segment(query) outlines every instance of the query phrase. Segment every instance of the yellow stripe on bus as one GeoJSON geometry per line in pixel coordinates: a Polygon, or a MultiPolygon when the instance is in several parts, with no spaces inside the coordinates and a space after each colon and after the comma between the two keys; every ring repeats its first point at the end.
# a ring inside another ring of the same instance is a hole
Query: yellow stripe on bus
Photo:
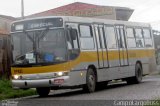
{"type": "MultiPolygon", "coordinates": [[[[21,68],[18,68],[12,67],[11,70],[12,75],[17,74],[32,74],[39,73],[54,72],[65,71],[69,71],[73,68],[80,64],[80,63],[87,62],[94,62],[98,61],[97,58],[97,52],[95,51],[89,51],[87,52],[81,52],[78,58],[69,62],[64,63],[55,65],[43,66],[21,68]]],[[[154,57],[154,52],[156,52],[152,49],[148,49],[150,50],[128,50],[128,57],[129,59],[134,58],[145,58],[154,57]]],[[[118,60],[119,59],[119,51],[118,51],[112,50],[114,51],[109,51],[108,54],[108,60],[110,61],[114,60],[118,60]]],[[[103,52],[103,60],[107,60],[107,53],[105,52],[103,52]]],[[[127,55],[124,55],[124,58],[127,59],[127,55]]],[[[102,57],[101,56],[100,61],[102,61],[102,57]]],[[[122,50],[120,53],[121,54],[122,54],[122,50]]],[[[100,54],[102,54],[101,52],[100,54]]],[[[124,54],[126,54],[125,52],[124,54]]]]}

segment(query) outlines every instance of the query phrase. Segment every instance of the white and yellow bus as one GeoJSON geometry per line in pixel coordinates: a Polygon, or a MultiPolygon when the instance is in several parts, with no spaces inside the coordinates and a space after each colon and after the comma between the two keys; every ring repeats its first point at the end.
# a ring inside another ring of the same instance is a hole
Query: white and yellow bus
{"type": "Polygon", "coordinates": [[[83,89],[89,92],[94,92],[96,88],[97,88],[112,80],[121,79],[127,81],[127,83],[140,83],[142,80],[142,76],[150,73],[155,70],[156,67],[154,53],[155,55],[153,38],[151,28],[149,24],[143,23],[128,22],[124,21],[87,18],[66,16],[55,16],[53,17],[45,17],[29,19],[20,20],[15,22],[11,25],[12,50],[13,63],[11,68],[12,78],[12,83],[14,88],[26,89],[27,88],[36,88],[39,95],[42,96],[47,96],[51,89],[59,89],[79,87],[83,87],[83,89]]]}

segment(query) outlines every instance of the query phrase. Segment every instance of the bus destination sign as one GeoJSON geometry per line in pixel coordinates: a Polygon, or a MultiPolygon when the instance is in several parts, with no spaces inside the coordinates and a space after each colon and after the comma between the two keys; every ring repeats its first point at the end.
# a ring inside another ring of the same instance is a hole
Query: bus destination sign
{"type": "Polygon", "coordinates": [[[14,23],[13,25],[12,23],[11,30],[12,32],[17,31],[29,30],[38,29],[45,28],[58,27],[62,27],[63,26],[63,22],[62,18],[45,18],[47,19],[42,19],[28,20],[14,23]]]}

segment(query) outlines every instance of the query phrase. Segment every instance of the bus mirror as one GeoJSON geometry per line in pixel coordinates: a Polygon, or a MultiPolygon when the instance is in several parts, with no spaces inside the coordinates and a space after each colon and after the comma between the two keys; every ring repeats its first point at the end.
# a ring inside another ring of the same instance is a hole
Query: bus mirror
{"type": "Polygon", "coordinates": [[[72,40],[76,40],[77,34],[77,30],[76,29],[72,29],[70,30],[71,38],[72,40]]]}

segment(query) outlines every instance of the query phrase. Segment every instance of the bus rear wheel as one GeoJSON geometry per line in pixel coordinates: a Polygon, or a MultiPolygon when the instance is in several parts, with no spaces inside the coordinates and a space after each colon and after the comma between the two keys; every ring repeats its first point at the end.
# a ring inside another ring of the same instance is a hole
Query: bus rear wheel
{"type": "Polygon", "coordinates": [[[96,77],[95,73],[92,68],[89,68],[87,72],[86,79],[86,83],[83,87],[83,89],[86,93],[87,92],[91,93],[95,91],[96,85],[96,77]]]}
{"type": "Polygon", "coordinates": [[[137,84],[142,82],[142,79],[143,73],[141,65],[138,63],[137,63],[135,67],[135,76],[127,79],[127,83],[130,84],[137,84]]]}
{"type": "Polygon", "coordinates": [[[49,92],[50,92],[50,88],[46,87],[42,87],[44,88],[36,88],[36,90],[40,97],[44,97],[48,96],[49,92]]]}

